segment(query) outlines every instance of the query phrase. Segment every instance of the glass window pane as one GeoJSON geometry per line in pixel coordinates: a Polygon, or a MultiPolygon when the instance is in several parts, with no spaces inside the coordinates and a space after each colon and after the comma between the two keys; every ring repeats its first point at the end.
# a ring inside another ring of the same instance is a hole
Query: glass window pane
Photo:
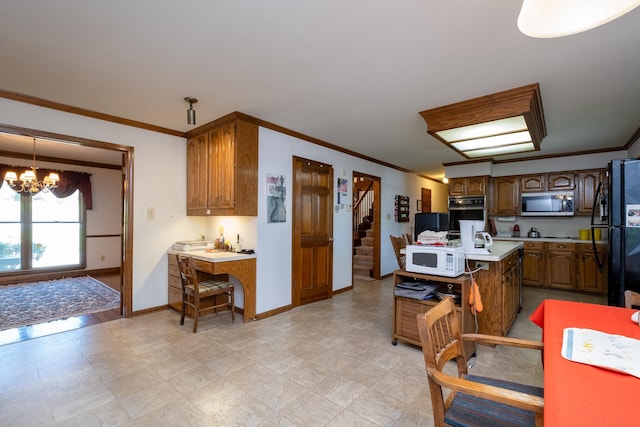
{"type": "Polygon", "coordinates": [[[74,265],[80,264],[79,236],[80,232],[80,226],[78,223],[64,224],[40,223],[34,223],[32,226],[33,245],[32,243],[32,264],[33,268],[74,265]]]}
{"type": "Polygon", "coordinates": [[[8,184],[4,183],[0,189],[0,222],[9,221],[20,222],[20,195],[12,190],[8,184]]]}
{"type": "Polygon", "coordinates": [[[2,223],[0,226],[0,271],[16,270],[21,268],[20,236],[20,232],[21,228],[20,223],[12,224],[2,223]]]}
{"type": "Polygon", "coordinates": [[[71,221],[75,222],[79,221],[79,193],[77,190],[73,194],[65,198],[58,198],[49,192],[41,192],[32,196],[32,222],[44,222],[51,221],[66,222],[71,221]]]}
{"type": "Polygon", "coordinates": [[[20,200],[20,196],[10,188],[8,184],[4,183],[0,189],[0,271],[16,270],[21,268],[21,249],[20,200]]]}

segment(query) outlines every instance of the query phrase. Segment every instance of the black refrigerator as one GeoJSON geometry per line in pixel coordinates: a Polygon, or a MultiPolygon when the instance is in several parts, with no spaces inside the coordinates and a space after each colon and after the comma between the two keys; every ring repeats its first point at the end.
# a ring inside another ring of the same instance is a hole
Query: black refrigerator
{"type": "Polygon", "coordinates": [[[608,166],[608,197],[602,201],[607,200],[608,236],[608,304],[614,306],[624,306],[624,290],[631,290],[640,293],[640,160],[625,159],[611,161],[608,166]]]}

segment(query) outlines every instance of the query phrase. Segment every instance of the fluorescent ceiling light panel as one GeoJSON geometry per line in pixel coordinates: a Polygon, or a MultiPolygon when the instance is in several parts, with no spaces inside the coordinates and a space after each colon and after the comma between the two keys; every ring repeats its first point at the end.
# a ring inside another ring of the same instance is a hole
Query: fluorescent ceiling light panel
{"type": "Polygon", "coordinates": [[[455,148],[456,150],[465,152],[473,150],[510,145],[518,143],[531,142],[531,137],[528,131],[525,131],[507,134],[475,139],[451,143],[451,146],[455,148]]]}
{"type": "Polygon", "coordinates": [[[520,87],[420,112],[427,124],[427,132],[460,154],[468,158],[488,157],[526,151],[538,151],[542,140],[547,134],[538,82],[530,85],[520,87]]]}
{"type": "Polygon", "coordinates": [[[494,135],[498,135],[520,131],[527,131],[527,126],[524,118],[521,114],[520,116],[497,120],[471,125],[461,127],[438,132],[436,133],[443,139],[450,142],[481,138],[494,135]]]}
{"type": "Polygon", "coordinates": [[[512,154],[522,152],[534,151],[533,142],[526,143],[506,146],[483,149],[472,151],[468,151],[464,154],[470,158],[476,158],[489,157],[499,155],[512,154]]]}
{"type": "Polygon", "coordinates": [[[589,30],[609,22],[631,11],[640,5],[640,0],[524,0],[521,9],[517,22],[518,27],[522,33],[531,37],[542,38],[550,38],[566,36],[589,30]]]}

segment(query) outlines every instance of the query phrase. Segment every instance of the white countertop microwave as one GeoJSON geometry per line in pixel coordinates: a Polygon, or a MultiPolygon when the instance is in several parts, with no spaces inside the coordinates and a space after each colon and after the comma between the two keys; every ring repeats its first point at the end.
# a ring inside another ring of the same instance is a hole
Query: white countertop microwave
{"type": "Polygon", "coordinates": [[[406,259],[406,271],[424,274],[451,277],[456,277],[465,272],[465,254],[462,247],[440,246],[416,245],[407,245],[405,249],[406,259]]]}

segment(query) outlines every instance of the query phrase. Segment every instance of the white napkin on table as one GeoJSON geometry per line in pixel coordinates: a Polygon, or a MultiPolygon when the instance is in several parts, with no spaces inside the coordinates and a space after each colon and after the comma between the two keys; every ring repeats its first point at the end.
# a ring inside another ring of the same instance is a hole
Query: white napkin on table
{"type": "Polygon", "coordinates": [[[628,374],[640,378],[640,340],[619,335],[609,334],[591,329],[571,328],[565,328],[563,332],[563,342],[561,354],[564,358],[572,361],[596,366],[628,374]]]}

